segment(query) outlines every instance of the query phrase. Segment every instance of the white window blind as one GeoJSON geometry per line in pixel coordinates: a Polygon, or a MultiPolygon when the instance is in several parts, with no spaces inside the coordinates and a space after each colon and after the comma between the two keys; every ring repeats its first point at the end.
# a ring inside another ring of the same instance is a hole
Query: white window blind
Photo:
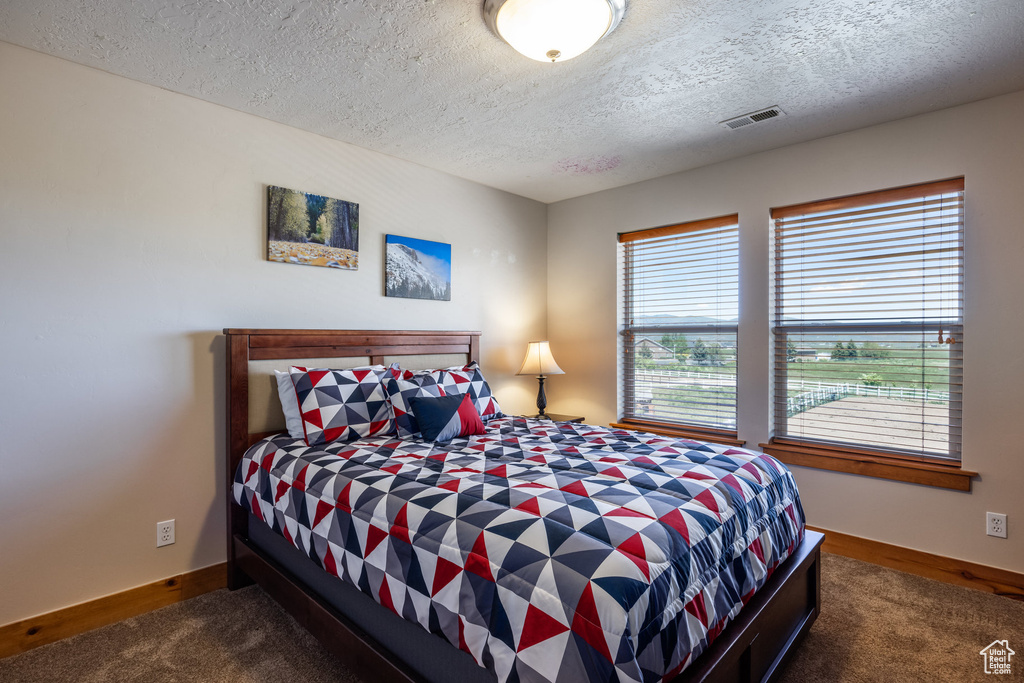
{"type": "Polygon", "coordinates": [[[620,347],[620,401],[622,421],[647,422],[736,435],[736,367],[738,300],[738,215],[729,216],[619,235],[622,252],[622,316],[620,347]]]}
{"type": "Polygon", "coordinates": [[[887,454],[960,460],[963,327],[963,275],[964,185],[963,178],[772,210],[774,233],[774,443],[806,443],[887,454]]]}

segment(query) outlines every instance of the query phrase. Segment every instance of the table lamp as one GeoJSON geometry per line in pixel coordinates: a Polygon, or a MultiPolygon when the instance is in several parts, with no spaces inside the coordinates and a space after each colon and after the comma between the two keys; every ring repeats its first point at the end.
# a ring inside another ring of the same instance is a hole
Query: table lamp
{"type": "Polygon", "coordinates": [[[539,382],[539,388],[537,400],[537,406],[540,417],[545,417],[546,399],[544,385],[545,375],[564,374],[563,370],[558,366],[551,354],[548,341],[529,342],[525,359],[521,368],[517,375],[536,375],[539,382]]]}

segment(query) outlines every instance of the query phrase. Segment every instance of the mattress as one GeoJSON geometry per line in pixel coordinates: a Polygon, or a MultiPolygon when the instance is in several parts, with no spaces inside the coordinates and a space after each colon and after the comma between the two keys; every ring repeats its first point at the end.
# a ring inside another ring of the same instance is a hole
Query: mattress
{"type": "Polygon", "coordinates": [[[503,417],[489,422],[485,434],[436,444],[420,440],[380,437],[312,448],[283,434],[259,441],[243,456],[233,483],[234,500],[326,571],[349,583],[386,608],[449,641],[503,681],[651,681],[671,679],[701,654],[802,539],[805,520],[792,474],[772,457],[738,448],[585,425],[503,417]]]}

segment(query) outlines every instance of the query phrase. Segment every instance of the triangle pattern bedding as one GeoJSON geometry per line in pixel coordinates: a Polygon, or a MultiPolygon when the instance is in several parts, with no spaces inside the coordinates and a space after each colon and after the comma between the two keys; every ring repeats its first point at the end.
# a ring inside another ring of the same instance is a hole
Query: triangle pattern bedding
{"type": "Polygon", "coordinates": [[[373,437],[312,447],[282,434],[254,444],[240,463],[233,485],[234,500],[279,533],[325,571],[358,587],[386,608],[436,634],[470,654],[501,681],[657,681],[672,678],[698,657],[804,537],[804,518],[792,473],[772,457],[738,448],[585,425],[503,417],[487,422],[485,433],[437,444],[413,438],[373,437]]]}

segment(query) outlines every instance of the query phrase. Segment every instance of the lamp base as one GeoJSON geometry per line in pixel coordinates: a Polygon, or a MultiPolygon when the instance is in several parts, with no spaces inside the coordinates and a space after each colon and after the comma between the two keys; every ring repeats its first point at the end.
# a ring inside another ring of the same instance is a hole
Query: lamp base
{"type": "Polygon", "coordinates": [[[539,387],[536,405],[538,409],[538,413],[540,417],[545,417],[545,409],[547,404],[544,385],[545,376],[542,375],[537,376],[539,383],[539,387]]]}

